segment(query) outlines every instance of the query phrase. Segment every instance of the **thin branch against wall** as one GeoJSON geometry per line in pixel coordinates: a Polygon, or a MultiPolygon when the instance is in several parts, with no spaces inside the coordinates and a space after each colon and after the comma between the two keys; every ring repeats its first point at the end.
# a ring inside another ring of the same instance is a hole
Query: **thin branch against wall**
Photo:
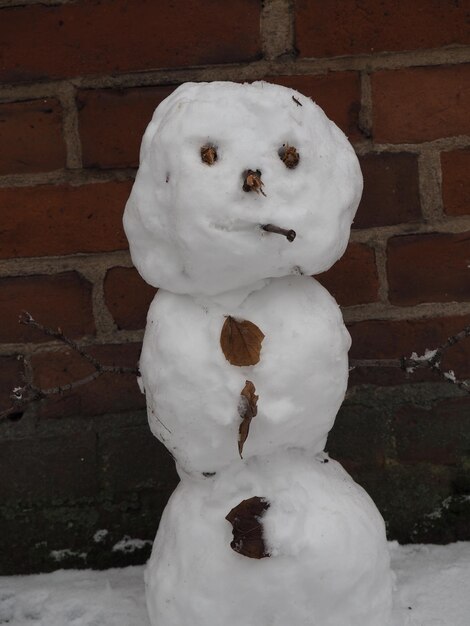
{"type": "Polygon", "coordinates": [[[104,374],[132,374],[136,376],[141,376],[138,368],[118,366],[103,365],[92,355],[85,350],[76,342],[64,334],[61,329],[54,330],[41,324],[34,319],[30,313],[23,311],[19,318],[19,323],[36,329],[46,336],[57,340],[71,348],[85,360],[92,365],[95,371],[84,377],[66,384],[44,389],[37,386],[30,382],[26,382],[21,386],[14,388],[10,397],[12,402],[11,406],[0,414],[0,419],[8,417],[22,412],[30,403],[45,399],[51,396],[64,394],[72,391],[95,380],[104,374]]]}
{"type": "MultiPolygon", "coordinates": [[[[103,365],[92,355],[63,333],[61,329],[54,330],[41,324],[34,319],[31,314],[25,311],[20,315],[19,323],[35,328],[46,336],[57,340],[74,350],[85,360],[92,365],[95,371],[82,378],[63,385],[43,389],[29,382],[15,388],[10,396],[12,403],[9,408],[0,413],[0,419],[11,417],[22,413],[29,404],[52,396],[65,394],[91,382],[104,374],[132,374],[139,378],[140,373],[138,368],[103,365]]],[[[470,337],[470,325],[464,328],[459,332],[447,338],[443,344],[432,350],[426,350],[424,354],[420,356],[413,352],[410,357],[403,356],[396,359],[350,359],[350,370],[358,368],[397,368],[409,375],[418,369],[428,369],[434,372],[447,382],[455,385],[470,395],[470,381],[458,379],[452,370],[444,371],[441,366],[444,354],[451,348],[461,341],[470,337]]]]}
{"type": "Polygon", "coordinates": [[[413,374],[416,369],[428,369],[434,372],[447,382],[455,385],[464,391],[470,394],[470,385],[469,381],[462,380],[457,378],[453,370],[443,370],[441,366],[443,357],[448,350],[462,340],[470,337],[470,325],[464,328],[459,332],[449,337],[443,344],[432,350],[427,349],[423,355],[418,355],[414,351],[410,357],[402,357],[398,359],[373,359],[369,360],[353,359],[350,360],[350,370],[357,368],[398,368],[407,374],[413,374]]]}

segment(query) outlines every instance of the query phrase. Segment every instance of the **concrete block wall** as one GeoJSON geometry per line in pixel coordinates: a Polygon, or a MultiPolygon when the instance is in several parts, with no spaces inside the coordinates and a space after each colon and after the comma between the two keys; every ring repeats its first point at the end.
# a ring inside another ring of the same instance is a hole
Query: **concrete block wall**
{"type": "MultiPolygon", "coordinates": [[[[136,365],[147,311],[155,290],[146,286],[132,267],[120,218],[136,172],[141,135],[157,104],[183,81],[265,79],[296,88],[314,99],[350,138],[360,158],[366,186],[346,256],[320,279],[337,298],[353,338],[351,357],[380,359],[425,352],[470,323],[470,212],[468,171],[470,163],[470,6],[458,0],[264,0],[203,1],[101,0],[0,0],[0,411],[8,406],[10,390],[24,378],[44,387],[64,384],[89,372],[88,366],[71,350],[18,323],[18,314],[25,309],[46,326],[58,327],[107,364],[136,365]]],[[[132,375],[107,375],[71,392],[34,405],[0,424],[0,573],[22,573],[71,566],[103,567],[146,560],[163,506],[177,481],[171,458],[147,431],[143,399],[132,375]],[[126,536],[143,540],[134,551],[114,547],[126,536]]],[[[395,369],[359,369],[352,371],[349,393],[327,447],[374,497],[386,518],[390,537],[405,541],[448,541],[470,538],[470,397],[426,371],[407,377],[395,369]]],[[[462,378],[470,378],[470,343],[469,339],[448,351],[444,365],[462,378]]]]}

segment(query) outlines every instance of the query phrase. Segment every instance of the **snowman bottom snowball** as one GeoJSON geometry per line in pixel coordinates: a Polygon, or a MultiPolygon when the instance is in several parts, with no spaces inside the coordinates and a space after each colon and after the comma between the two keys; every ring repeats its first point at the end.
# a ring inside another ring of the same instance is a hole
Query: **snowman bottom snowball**
{"type": "Polygon", "coordinates": [[[226,471],[204,481],[183,480],[172,496],[163,516],[146,573],[147,602],[151,623],[160,626],[362,626],[389,626],[392,597],[392,576],[383,520],[369,496],[349,476],[339,464],[324,455],[315,457],[293,450],[251,459],[245,464],[235,463],[226,471]],[[261,525],[268,558],[252,559],[229,549],[233,530],[226,516],[231,509],[254,495],[263,496],[266,510],[252,522],[253,526],[261,525]]]}

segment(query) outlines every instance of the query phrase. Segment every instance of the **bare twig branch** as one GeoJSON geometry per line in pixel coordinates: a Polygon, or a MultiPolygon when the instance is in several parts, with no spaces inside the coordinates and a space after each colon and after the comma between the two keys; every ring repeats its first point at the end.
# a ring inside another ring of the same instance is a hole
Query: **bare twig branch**
{"type": "Polygon", "coordinates": [[[286,237],[289,242],[293,242],[296,237],[296,232],[291,229],[285,229],[272,224],[265,224],[260,227],[265,231],[272,233],[280,234],[286,237]]]}
{"type": "Polygon", "coordinates": [[[56,339],[67,345],[79,354],[83,358],[89,362],[94,367],[97,372],[108,373],[132,373],[139,376],[139,372],[137,368],[118,366],[104,366],[93,356],[80,347],[77,342],[64,335],[61,329],[54,330],[41,324],[34,319],[29,312],[23,311],[19,319],[19,323],[26,325],[32,326],[36,328],[45,335],[56,339]]]}
{"type": "Polygon", "coordinates": [[[418,356],[415,352],[409,357],[402,357],[398,359],[372,359],[368,360],[354,359],[350,359],[350,370],[357,368],[398,368],[409,374],[413,373],[417,369],[429,369],[434,372],[447,382],[455,385],[464,391],[470,394],[470,382],[458,379],[452,370],[448,371],[444,371],[441,367],[441,362],[446,351],[464,339],[470,337],[470,324],[456,334],[449,337],[444,343],[433,350],[427,350],[423,356],[418,356]]]}
{"type": "Polygon", "coordinates": [[[119,366],[103,365],[92,355],[87,352],[81,347],[75,341],[64,335],[61,329],[54,330],[43,325],[36,321],[29,312],[23,311],[19,318],[19,323],[36,328],[42,333],[47,336],[58,340],[68,346],[76,352],[85,360],[92,365],[95,371],[84,377],[66,384],[53,387],[46,389],[42,389],[27,381],[23,386],[15,388],[10,396],[12,403],[10,407],[0,413],[0,420],[16,413],[21,413],[26,406],[33,402],[41,400],[54,395],[62,395],[91,382],[104,374],[132,374],[140,376],[138,368],[119,366]]]}

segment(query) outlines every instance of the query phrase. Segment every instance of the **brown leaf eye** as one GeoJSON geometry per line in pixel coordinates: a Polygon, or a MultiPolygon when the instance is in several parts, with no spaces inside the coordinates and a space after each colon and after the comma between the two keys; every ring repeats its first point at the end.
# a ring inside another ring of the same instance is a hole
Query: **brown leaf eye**
{"type": "Polygon", "coordinates": [[[289,144],[284,144],[278,151],[279,156],[287,168],[294,169],[299,164],[300,156],[297,150],[294,146],[289,146],[289,144]]]}
{"type": "Polygon", "coordinates": [[[200,153],[202,162],[206,163],[208,165],[213,165],[218,158],[217,151],[216,147],[211,144],[206,144],[201,147],[200,153]]]}

